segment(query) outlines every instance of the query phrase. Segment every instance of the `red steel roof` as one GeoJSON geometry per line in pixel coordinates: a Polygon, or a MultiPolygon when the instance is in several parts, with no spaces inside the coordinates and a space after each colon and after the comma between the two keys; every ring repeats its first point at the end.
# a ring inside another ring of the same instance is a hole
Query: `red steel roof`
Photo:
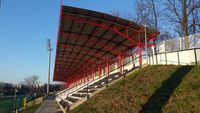
{"type": "MultiPolygon", "coordinates": [[[[111,64],[113,59],[117,58],[120,53],[124,53],[128,50],[130,50],[137,46],[144,43],[144,26],[139,25],[131,21],[110,15],[94,11],[77,8],[66,6],[62,6],[60,16],[60,20],[58,34],[57,42],[56,55],[53,81],[62,81],[67,82],[76,77],[81,76],[82,73],[86,74],[93,69],[97,69],[98,66],[102,67],[106,66],[107,59],[111,64]]],[[[149,40],[154,37],[159,33],[154,30],[147,28],[147,35],[149,40]]]]}

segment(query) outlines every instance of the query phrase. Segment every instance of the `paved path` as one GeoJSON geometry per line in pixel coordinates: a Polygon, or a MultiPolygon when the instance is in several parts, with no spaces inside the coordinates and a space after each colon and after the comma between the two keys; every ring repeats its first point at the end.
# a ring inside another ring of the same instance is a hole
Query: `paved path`
{"type": "Polygon", "coordinates": [[[47,98],[44,102],[40,107],[41,108],[37,109],[38,110],[34,113],[62,113],[62,110],[61,112],[60,108],[53,97],[47,97],[47,98]]]}

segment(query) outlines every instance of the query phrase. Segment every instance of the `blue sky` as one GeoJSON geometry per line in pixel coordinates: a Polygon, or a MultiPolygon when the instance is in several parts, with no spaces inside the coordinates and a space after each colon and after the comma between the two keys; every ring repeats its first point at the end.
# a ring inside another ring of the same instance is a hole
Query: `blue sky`
{"type": "MultiPolygon", "coordinates": [[[[21,81],[26,77],[35,74],[39,76],[39,80],[42,84],[47,82],[47,65],[48,59],[46,45],[46,38],[51,38],[52,46],[54,50],[52,54],[51,65],[51,80],[52,82],[55,56],[55,51],[56,47],[55,46],[57,36],[58,22],[59,16],[60,0],[1,0],[0,19],[0,81],[13,83],[17,83],[21,81]]],[[[107,13],[114,9],[118,9],[122,11],[128,12],[133,11],[134,0],[63,0],[63,5],[67,5],[70,6],[83,8],[107,13]]]]}

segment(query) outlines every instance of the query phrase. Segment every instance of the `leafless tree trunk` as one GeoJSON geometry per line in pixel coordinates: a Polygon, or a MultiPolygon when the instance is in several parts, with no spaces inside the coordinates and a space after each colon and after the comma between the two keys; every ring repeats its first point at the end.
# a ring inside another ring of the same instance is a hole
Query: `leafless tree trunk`
{"type": "Polygon", "coordinates": [[[176,24],[176,31],[180,34],[181,38],[183,36],[185,37],[184,42],[186,50],[188,47],[189,49],[189,40],[188,35],[192,33],[193,32],[194,34],[194,31],[190,32],[193,26],[193,30],[195,25],[197,25],[196,20],[198,20],[198,18],[193,18],[193,15],[195,11],[199,10],[200,6],[200,0],[166,0],[165,5],[168,12],[168,14],[166,14],[166,16],[169,20],[172,23],[176,24]],[[191,18],[192,18],[194,19],[192,21],[191,18]],[[180,27],[182,28],[179,28],[180,27]]]}
{"type": "Polygon", "coordinates": [[[136,6],[136,19],[135,19],[137,23],[141,24],[145,24],[150,27],[156,29],[154,30],[158,30],[158,7],[156,6],[156,2],[157,4],[159,3],[155,0],[137,0],[135,6],[136,4],[135,8],[136,6]]]}

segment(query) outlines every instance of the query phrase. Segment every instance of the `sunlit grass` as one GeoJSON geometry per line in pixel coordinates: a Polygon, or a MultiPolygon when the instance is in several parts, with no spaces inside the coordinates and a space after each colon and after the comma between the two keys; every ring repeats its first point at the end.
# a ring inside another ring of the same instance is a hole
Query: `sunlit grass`
{"type": "Polygon", "coordinates": [[[189,112],[200,113],[200,66],[194,66],[196,67],[188,66],[162,66],[149,66],[145,68],[139,70],[131,74],[125,78],[108,87],[73,110],[69,113],[135,113],[144,111],[148,111],[149,113],[153,113],[153,111],[159,112],[160,110],[166,113],[176,113],[189,112]],[[161,100],[156,100],[157,96],[163,96],[158,98],[161,100]],[[149,111],[148,108],[152,108],[149,111]],[[163,97],[163,102],[162,100],[163,97]]]}

